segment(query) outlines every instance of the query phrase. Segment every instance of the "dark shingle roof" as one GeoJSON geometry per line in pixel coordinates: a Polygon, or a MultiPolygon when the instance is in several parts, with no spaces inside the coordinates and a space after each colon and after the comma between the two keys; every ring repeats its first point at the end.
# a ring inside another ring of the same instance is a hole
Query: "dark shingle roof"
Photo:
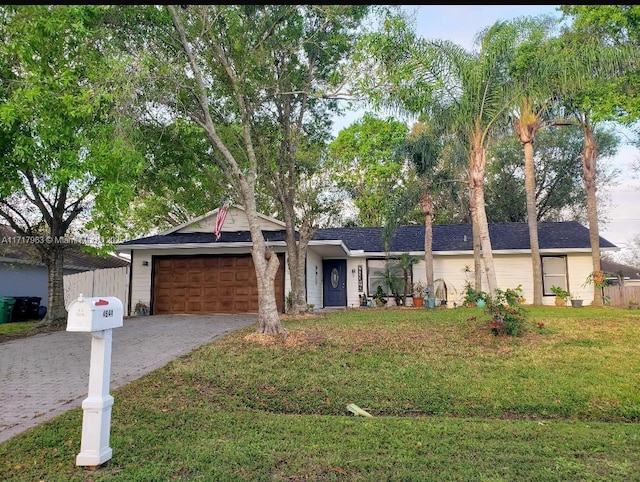
{"type": "MultiPolygon", "coordinates": [[[[555,249],[590,248],[589,230],[579,223],[573,222],[539,222],[538,227],[540,249],[555,249]]],[[[384,248],[381,238],[382,228],[355,228],[336,228],[322,229],[317,232],[314,239],[319,240],[342,239],[349,250],[363,250],[367,252],[383,252],[384,248]]],[[[490,223],[489,230],[493,250],[530,250],[528,223],[490,223]]],[[[433,251],[473,251],[471,224],[461,224],[459,225],[433,225],[433,251]]],[[[399,226],[390,243],[390,252],[424,251],[424,225],[399,226]]],[[[612,243],[600,237],[600,247],[616,247],[612,243]]]]}
{"type": "MultiPolygon", "coordinates": [[[[227,243],[238,242],[251,243],[251,236],[249,231],[238,231],[234,232],[222,232],[220,239],[216,241],[215,235],[211,232],[198,232],[182,233],[178,232],[162,235],[157,235],[131,240],[123,243],[119,246],[135,245],[174,244],[186,244],[227,243]]],[[[271,242],[285,241],[286,237],[286,230],[278,231],[262,231],[266,241],[271,242]]]]}
{"type": "MultiPolygon", "coordinates": [[[[590,249],[589,230],[578,222],[538,222],[540,249],[590,249]]],[[[349,227],[318,229],[313,239],[319,241],[341,240],[349,250],[363,250],[367,252],[385,252],[381,237],[382,227],[349,227]]],[[[433,225],[433,251],[472,251],[472,232],[470,223],[458,225],[433,225]]],[[[493,250],[529,250],[528,223],[491,223],[489,227],[493,250]]],[[[146,237],[125,242],[120,246],[135,245],[178,244],[197,244],[216,243],[214,233],[174,233],[146,237]]],[[[400,226],[391,240],[390,252],[400,252],[423,251],[425,229],[423,225],[400,226]]],[[[251,243],[249,231],[237,232],[223,232],[218,243],[242,242],[251,243]]],[[[286,241],[285,230],[279,231],[263,231],[266,240],[271,242],[286,241]]],[[[615,248],[613,244],[601,237],[600,248],[615,248]]]]}

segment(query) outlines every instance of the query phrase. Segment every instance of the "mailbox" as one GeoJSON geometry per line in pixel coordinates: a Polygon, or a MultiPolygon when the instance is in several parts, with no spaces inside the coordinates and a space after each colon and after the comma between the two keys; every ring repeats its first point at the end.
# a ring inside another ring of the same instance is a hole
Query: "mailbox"
{"type": "Polygon", "coordinates": [[[81,293],[79,298],[71,303],[68,308],[68,315],[66,331],[77,332],[91,332],[100,331],[123,326],[123,308],[122,303],[117,297],[90,297],[84,298],[81,293]]]}

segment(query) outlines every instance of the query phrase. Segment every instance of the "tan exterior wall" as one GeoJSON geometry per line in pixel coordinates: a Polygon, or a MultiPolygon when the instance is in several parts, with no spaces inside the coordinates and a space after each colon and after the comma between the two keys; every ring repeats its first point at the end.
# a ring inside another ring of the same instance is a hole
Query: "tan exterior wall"
{"type": "MultiPolygon", "coordinates": [[[[231,206],[228,212],[222,227],[222,231],[249,231],[249,225],[244,212],[231,206]]],[[[201,232],[213,232],[214,230],[217,217],[217,213],[213,213],[196,222],[190,224],[175,231],[180,233],[201,232]]],[[[284,225],[276,222],[272,222],[268,219],[260,218],[261,226],[263,230],[281,230],[285,229],[284,225]]]]}

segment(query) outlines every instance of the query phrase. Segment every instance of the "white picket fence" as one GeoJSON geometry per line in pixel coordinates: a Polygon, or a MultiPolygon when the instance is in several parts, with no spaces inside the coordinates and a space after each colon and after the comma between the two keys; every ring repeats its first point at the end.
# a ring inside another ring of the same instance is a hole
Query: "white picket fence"
{"type": "Polygon", "coordinates": [[[95,297],[104,296],[117,297],[122,303],[125,316],[128,314],[129,292],[129,271],[130,267],[119,267],[117,268],[107,268],[67,275],[64,276],[65,307],[68,307],[70,303],[78,298],[81,293],[85,297],[95,297]]]}

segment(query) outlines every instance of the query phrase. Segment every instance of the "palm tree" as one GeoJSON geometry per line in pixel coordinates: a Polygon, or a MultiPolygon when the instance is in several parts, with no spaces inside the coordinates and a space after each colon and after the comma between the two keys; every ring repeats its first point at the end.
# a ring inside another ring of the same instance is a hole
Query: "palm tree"
{"type": "Polygon", "coordinates": [[[544,117],[555,104],[555,94],[548,76],[557,74],[547,68],[548,64],[545,60],[538,57],[540,50],[540,43],[546,41],[555,22],[551,17],[540,17],[540,19],[517,19],[504,26],[511,29],[515,44],[521,40],[511,64],[510,71],[516,93],[513,116],[515,130],[524,152],[526,209],[529,232],[532,266],[534,295],[533,305],[542,305],[543,290],[542,285],[542,270],[538,236],[538,210],[536,204],[536,187],[534,157],[534,142],[537,131],[553,124],[553,121],[545,121],[544,117]]]}
{"type": "MultiPolygon", "coordinates": [[[[595,138],[595,126],[599,121],[619,120],[625,96],[622,92],[625,88],[623,80],[630,70],[637,72],[640,55],[636,45],[628,44],[612,44],[597,32],[566,30],[562,37],[548,42],[546,55],[551,64],[559,66],[566,75],[558,78],[562,81],[554,87],[560,92],[563,103],[571,117],[583,129],[584,141],[582,156],[583,176],[587,205],[587,214],[589,227],[593,269],[591,274],[594,278],[602,275],[600,259],[600,243],[596,191],[596,163],[598,155],[598,148],[595,138]]],[[[592,304],[598,306],[603,304],[602,291],[595,289],[592,304]]]]}
{"type": "MultiPolygon", "coordinates": [[[[383,34],[378,33],[370,37],[369,49],[363,57],[363,68],[366,72],[363,90],[368,94],[374,105],[380,105],[424,118],[428,118],[430,122],[446,129],[449,134],[465,145],[468,162],[467,178],[473,235],[476,288],[480,288],[481,276],[480,264],[482,260],[488,285],[488,291],[492,296],[498,288],[484,200],[484,187],[487,149],[508,129],[508,120],[514,97],[513,85],[508,76],[507,62],[513,57],[518,38],[510,26],[498,22],[477,36],[478,50],[471,53],[450,41],[417,39],[407,28],[383,34]]],[[[388,25],[398,26],[398,22],[387,22],[388,25]]]]}
{"type": "Polygon", "coordinates": [[[403,188],[401,194],[391,206],[389,215],[383,230],[383,239],[386,246],[399,223],[406,220],[406,214],[418,204],[424,217],[425,229],[425,276],[427,287],[430,293],[434,293],[434,267],[432,243],[433,219],[434,208],[433,203],[434,190],[442,189],[445,184],[451,182],[452,178],[447,163],[442,157],[443,143],[433,129],[433,125],[418,121],[413,127],[408,139],[396,148],[396,155],[408,161],[417,175],[417,182],[407,183],[403,188]]]}
{"type": "Polygon", "coordinates": [[[466,144],[468,156],[468,189],[474,240],[474,256],[476,267],[476,287],[480,288],[480,277],[479,262],[482,258],[490,295],[498,289],[484,200],[484,187],[487,150],[507,128],[508,111],[513,99],[512,85],[506,76],[505,64],[513,54],[515,40],[512,29],[500,22],[478,34],[479,51],[470,54],[449,41],[439,41],[427,42],[422,52],[430,76],[440,81],[440,87],[434,94],[430,112],[432,121],[447,126],[451,133],[460,136],[466,144]]]}

